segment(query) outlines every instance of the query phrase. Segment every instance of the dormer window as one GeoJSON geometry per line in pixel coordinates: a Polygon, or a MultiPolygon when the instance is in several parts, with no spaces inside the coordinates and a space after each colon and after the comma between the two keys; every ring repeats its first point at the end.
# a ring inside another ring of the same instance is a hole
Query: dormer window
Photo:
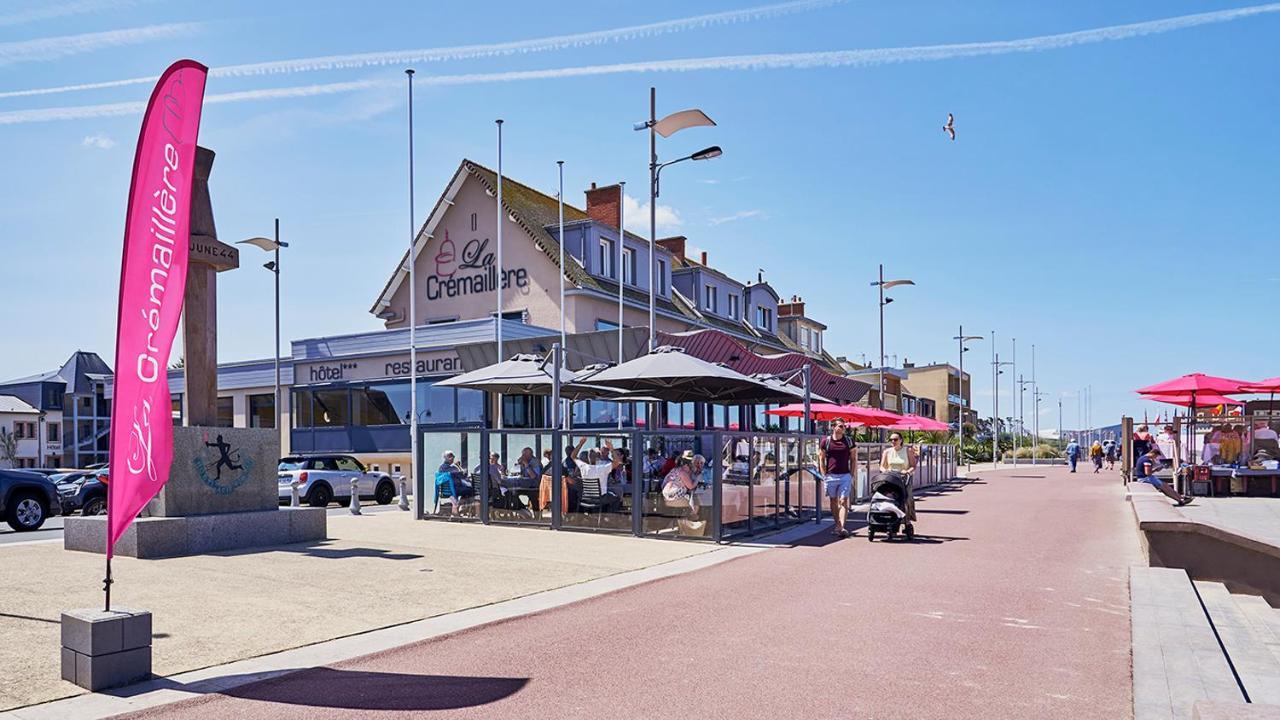
{"type": "Polygon", "coordinates": [[[705,287],[705,309],[710,312],[714,313],[718,312],[718,292],[716,287],[709,285],[705,287]]]}
{"type": "Polygon", "coordinates": [[[771,308],[763,307],[758,307],[756,315],[756,324],[757,328],[768,331],[772,331],[773,316],[773,312],[771,308]]]}
{"type": "Polygon", "coordinates": [[[739,311],[739,296],[735,294],[730,294],[728,297],[728,314],[731,319],[738,320],[740,316],[739,311]]]}
{"type": "Polygon", "coordinates": [[[630,248],[624,247],[622,251],[622,279],[624,283],[632,285],[637,285],[636,274],[636,253],[634,248],[630,248]]]}
{"type": "Polygon", "coordinates": [[[602,237],[599,241],[598,272],[600,276],[611,278],[615,277],[614,262],[614,241],[602,237]]]}
{"type": "Polygon", "coordinates": [[[667,295],[667,262],[664,258],[657,261],[657,287],[659,294],[667,295]]]}

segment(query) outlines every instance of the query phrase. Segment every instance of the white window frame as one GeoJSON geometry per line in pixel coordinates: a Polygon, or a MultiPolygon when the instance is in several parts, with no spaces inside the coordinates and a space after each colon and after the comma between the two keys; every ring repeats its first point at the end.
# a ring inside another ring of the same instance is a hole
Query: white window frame
{"type": "Polygon", "coordinates": [[[638,285],[636,274],[637,266],[636,253],[635,249],[623,246],[622,251],[622,281],[627,284],[634,285],[638,285]]]}
{"type": "Polygon", "coordinates": [[[664,259],[657,259],[657,282],[659,294],[667,295],[668,291],[667,278],[667,261],[664,259]]]}
{"type": "Polygon", "coordinates": [[[736,320],[739,318],[739,296],[736,294],[728,294],[728,310],[730,318],[736,320]]]}
{"type": "Polygon", "coordinates": [[[601,237],[599,240],[599,251],[598,255],[599,273],[602,277],[614,278],[614,241],[607,238],[601,237]]]}
{"type": "Polygon", "coordinates": [[[761,306],[757,306],[756,328],[772,331],[772,312],[771,308],[761,306]]]}
{"type": "Polygon", "coordinates": [[[704,288],[704,295],[705,309],[714,313],[718,312],[718,288],[713,285],[706,285],[704,288]]]}

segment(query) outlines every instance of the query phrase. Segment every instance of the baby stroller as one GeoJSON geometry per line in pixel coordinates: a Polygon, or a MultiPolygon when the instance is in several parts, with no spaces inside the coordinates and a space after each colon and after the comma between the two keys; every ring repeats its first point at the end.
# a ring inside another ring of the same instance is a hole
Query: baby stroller
{"type": "Polygon", "coordinates": [[[914,536],[914,525],[908,517],[908,502],[911,492],[906,476],[895,472],[876,474],[871,481],[871,500],[867,513],[868,540],[873,541],[877,532],[884,532],[888,539],[896,539],[900,531],[907,541],[911,541],[914,536]]]}

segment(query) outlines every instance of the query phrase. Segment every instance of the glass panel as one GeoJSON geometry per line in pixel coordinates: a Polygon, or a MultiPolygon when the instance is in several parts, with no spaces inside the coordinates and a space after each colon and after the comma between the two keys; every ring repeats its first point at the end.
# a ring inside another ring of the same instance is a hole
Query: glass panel
{"type": "MultiPolygon", "coordinates": [[[[552,471],[550,467],[552,437],[550,433],[537,434],[490,432],[490,521],[502,523],[531,523],[549,525],[552,518],[551,505],[552,471]]],[[[568,501],[568,489],[566,484],[563,505],[567,511],[568,501]]]]}
{"type": "Polygon", "coordinates": [[[484,395],[483,391],[468,389],[457,389],[457,423],[479,423],[484,421],[484,395]]]}
{"type": "Polygon", "coordinates": [[[633,500],[631,434],[605,433],[566,435],[566,442],[571,444],[575,458],[574,466],[570,470],[568,511],[563,518],[563,527],[583,528],[627,532],[631,531],[631,509],[633,500]]]}
{"type": "Polygon", "coordinates": [[[751,490],[751,456],[752,452],[750,436],[724,433],[716,435],[720,443],[720,447],[716,457],[721,464],[723,481],[722,490],[721,530],[725,537],[746,533],[748,529],[747,520],[750,514],[751,490]]]}
{"type": "Polygon", "coordinates": [[[425,431],[422,435],[422,447],[424,471],[419,490],[423,493],[425,514],[429,516],[475,520],[479,517],[477,482],[479,475],[471,470],[481,467],[479,432],[425,431]]]}
{"type": "Polygon", "coordinates": [[[248,397],[249,415],[249,427],[258,428],[273,428],[275,424],[274,394],[256,394],[248,397]]]}
{"type": "Polygon", "coordinates": [[[229,397],[218,397],[216,401],[216,412],[217,416],[215,426],[220,427],[233,427],[234,423],[234,407],[233,398],[229,397]]]}
{"type": "Polygon", "coordinates": [[[313,391],[313,419],[315,427],[343,426],[349,424],[349,392],[347,388],[327,389],[313,391]]]}
{"type": "Polygon", "coordinates": [[[307,428],[314,427],[311,398],[311,391],[303,389],[293,391],[292,420],[293,426],[297,428],[307,428]]]}
{"type": "Polygon", "coordinates": [[[778,526],[782,499],[778,481],[779,475],[778,440],[777,436],[760,436],[752,439],[752,456],[751,460],[752,486],[751,512],[753,521],[753,528],[756,533],[778,526]]]}
{"type": "Polygon", "coordinates": [[[353,392],[355,425],[378,426],[407,424],[410,418],[410,388],[407,382],[373,384],[363,388],[354,388],[353,392]]]}
{"type": "MultiPolygon", "coordinates": [[[[434,383],[427,381],[419,381],[418,386],[418,404],[419,422],[426,424],[453,424],[456,419],[455,407],[456,395],[454,389],[445,387],[436,387],[434,383]]],[[[403,416],[408,417],[409,410],[403,416]]]]}
{"type": "Polygon", "coordinates": [[[702,450],[702,438],[692,433],[674,431],[657,433],[644,433],[642,441],[645,451],[643,494],[642,527],[645,534],[664,537],[709,538],[711,534],[710,516],[712,505],[711,478],[703,461],[703,472],[698,472],[681,456],[685,451],[695,455],[702,450]]]}

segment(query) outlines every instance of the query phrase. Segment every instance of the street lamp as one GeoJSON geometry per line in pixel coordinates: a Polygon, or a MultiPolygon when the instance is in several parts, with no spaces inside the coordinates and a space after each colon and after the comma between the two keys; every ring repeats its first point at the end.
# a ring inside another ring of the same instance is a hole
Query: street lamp
{"type": "Polygon", "coordinates": [[[649,352],[654,351],[656,344],[655,313],[656,293],[656,202],[659,195],[659,173],[662,168],[686,160],[705,160],[718,157],[723,153],[718,146],[713,146],[674,161],[659,164],[656,149],[656,136],[661,135],[664,139],[683,129],[700,126],[716,126],[715,122],[699,109],[687,109],[670,114],[659,120],[656,116],[656,88],[650,87],[650,118],[646,121],[635,123],[633,129],[637,131],[648,129],[650,133],[650,229],[649,264],[649,352]]]}
{"type": "Polygon", "coordinates": [[[965,346],[966,342],[984,339],[983,336],[970,335],[966,336],[963,332],[963,326],[961,325],[957,336],[953,337],[959,344],[959,371],[958,394],[959,399],[958,424],[958,453],[962,452],[963,442],[963,426],[965,417],[964,372],[964,353],[970,349],[965,346]]]}
{"type": "MultiPolygon", "coordinates": [[[[879,291],[879,394],[879,409],[884,410],[884,399],[885,395],[884,376],[885,351],[884,346],[884,307],[894,300],[884,296],[885,289],[900,286],[915,285],[914,280],[904,279],[892,280],[888,281],[884,280],[883,264],[879,264],[879,279],[870,283],[874,287],[878,287],[879,291]]],[[[881,432],[882,436],[884,432],[882,428],[881,432]]]]}
{"type": "Polygon", "coordinates": [[[993,423],[993,437],[992,441],[993,451],[993,466],[998,466],[999,454],[999,440],[1000,420],[998,404],[999,392],[999,387],[998,383],[1000,375],[1004,374],[1002,367],[1008,365],[1013,365],[1012,361],[1000,361],[998,351],[992,363],[994,368],[993,379],[994,379],[993,390],[994,400],[993,423]]]}
{"type": "Polygon", "coordinates": [[[274,253],[274,259],[262,265],[274,274],[275,314],[275,336],[274,359],[275,383],[274,408],[275,412],[274,426],[278,435],[281,431],[281,410],[282,404],[281,393],[280,350],[280,248],[288,247],[288,243],[279,240],[279,218],[274,220],[274,238],[255,237],[240,241],[236,244],[251,244],[265,251],[274,253]]]}

